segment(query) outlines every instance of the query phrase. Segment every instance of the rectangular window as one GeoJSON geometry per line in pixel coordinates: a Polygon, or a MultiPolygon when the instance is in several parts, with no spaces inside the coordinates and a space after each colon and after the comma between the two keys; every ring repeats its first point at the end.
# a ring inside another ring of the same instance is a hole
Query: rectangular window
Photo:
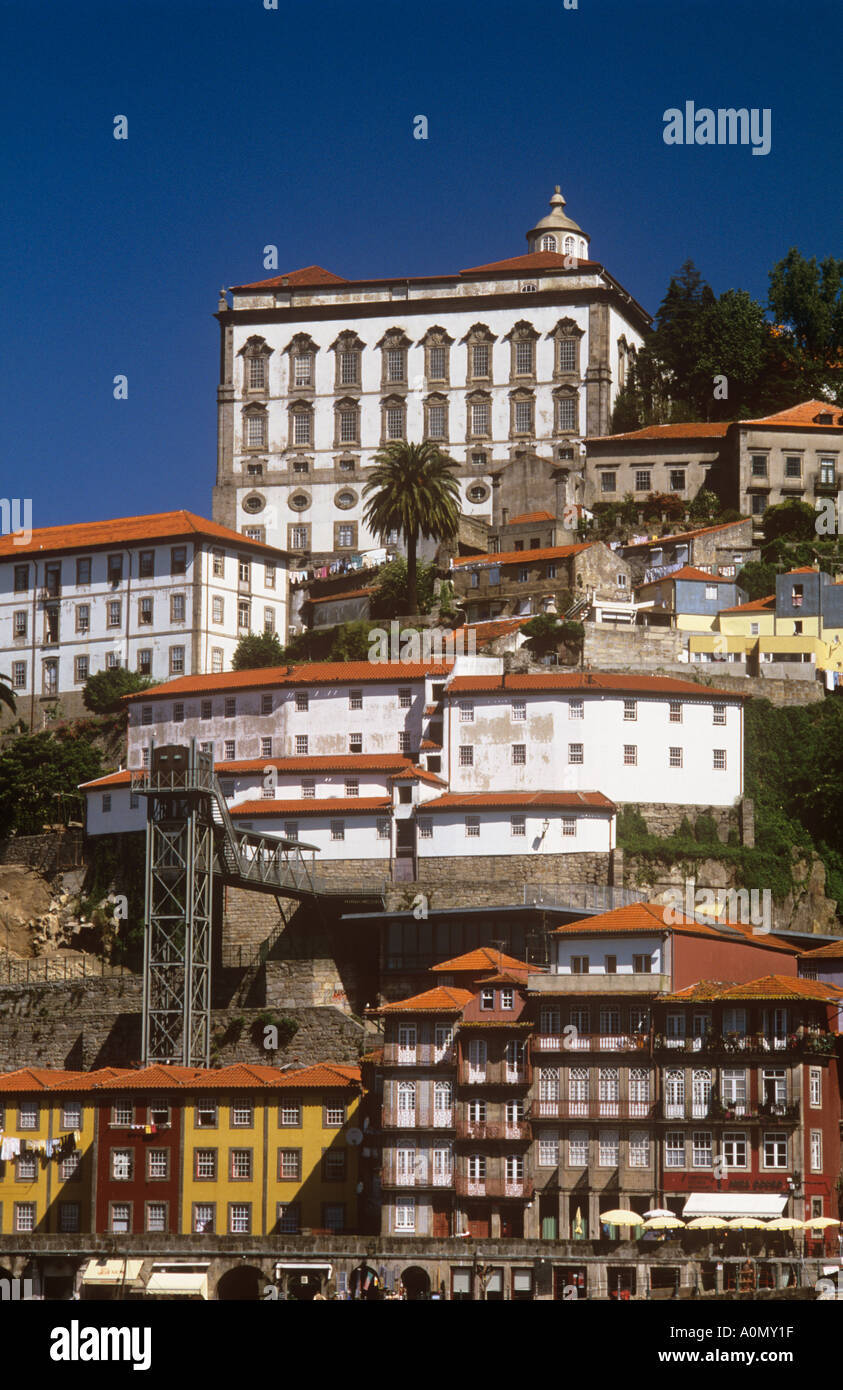
{"type": "Polygon", "coordinates": [[[362,753],[363,749],[363,737],[362,732],[354,732],[349,734],[349,752],[353,754],[356,753],[362,753]]]}
{"type": "Polygon", "coordinates": [[[685,1139],[682,1131],[670,1131],[666,1134],[664,1154],[666,1168],[685,1168],[685,1139]]]}
{"type": "Polygon", "coordinates": [[[27,1100],[20,1101],[18,1109],[18,1128],[26,1130],[34,1130],[38,1128],[39,1122],[39,1109],[37,1100],[27,1100]]]}
{"type": "Polygon", "coordinates": [[[249,1234],[251,1229],[251,1203],[231,1203],[229,1207],[229,1234],[249,1234]]]}
{"type": "Polygon", "coordinates": [[[212,673],[218,674],[222,672],[224,668],[224,654],[222,649],[218,648],[212,648],[211,653],[212,660],[211,665],[212,673]]]}
{"type": "Polygon", "coordinates": [[[345,794],[347,798],[355,797],[359,797],[359,778],[345,778],[345,794]]]}
{"type": "Polygon", "coordinates": [[[170,619],[171,623],[180,623],[185,621],[185,595],[177,593],[170,596],[170,619]]]}
{"type": "Polygon", "coordinates": [[[410,753],[411,749],[411,734],[405,731],[403,731],[398,733],[398,751],[401,753],[410,753]]]}
{"type": "Polygon", "coordinates": [[[727,757],[725,749],[713,749],[713,766],[714,770],[726,770],[727,764],[727,757]]]}
{"type": "Polygon", "coordinates": [[[742,1132],[732,1132],[726,1131],[723,1136],[722,1145],[722,1155],[725,1167],[729,1169],[746,1169],[748,1165],[748,1148],[746,1134],[742,1132]]]}
{"type": "Polygon", "coordinates": [[[166,1226],[167,1204],[162,1202],[153,1202],[147,1203],[146,1210],[146,1228],[147,1232],[157,1232],[162,1233],[166,1231],[166,1226]]]}
{"type": "Polygon", "coordinates": [[[89,672],[89,657],[86,655],[80,655],[75,657],[74,664],[74,684],[83,684],[88,680],[89,672]]]}
{"type": "Polygon", "coordinates": [[[571,957],[571,974],[590,974],[590,958],[587,956],[575,955],[571,957]]]}
{"type": "Polygon", "coordinates": [[[598,1167],[617,1167],[619,1162],[619,1135],[617,1130],[600,1130],[598,1138],[598,1167]]]}
{"type": "Polygon", "coordinates": [[[571,816],[562,816],[561,821],[562,837],[575,837],[577,824],[576,818],[571,816]]]}
{"type": "Polygon", "coordinates": [[[332,819],[330,822],[330,833],[332,841],[344,841],[345,837],[345,822],[342,820],[332,819]]]}
{"type": "Polygon", "coordinates": [[[561,339],[558,343],[558,368],[560,372],[574,372],[577,368],[577,347],[576,342],[572,339],[561,339]]]}
{"type": "Polygon", "coordinates": [[[252,1151],[248,1149],[231,1149],[230,1154],[230,1166],[229,1177],[233,1180],[252,1180],[252,1151]]]}
{"type": "Polygon", "coordinates": [[[224,740],[224,759],[228,761],[234,760],[236,755],[236,744],[234,740],[224,740]]]}
{"type": "Polygon", "coordinates": [[[515,432],[521,434],[531,433],[533,428],[533,401],[517,401],[515,404],[515,432]]]}
{"type": "Polygon", "coordinates": [[[431,405],[428,410],[428,437],[431,439],[444,439],[446,435],[446,411],[444,406],[440,405],[431,405]]]}
{"type": "Polygon", "coordinates": [[[523,815],[515,815],[511,817],[511,835],[514,837],[526,837],[526,817],[523,815]]]}
{"type": "Polygon", "coordinates": [[[12,679],[12,685],[14,689],[25,689],[27,682],[27,663],[24,661],[16,661],[12,663],[11,673],[12,679]]]}
{"type": "Polygon", "coordinates": [[[185,669],[185,647],[178,645],[170,647],[169,652],[169,669],[171,675],[180,675],[184,673],[185,669]]]}
{"type": "Polygon", "coordinates": [[[461,723],[474,723],[474,702],[469,700],[459,700],[459,718],[461,723]]]}
{"type": "Polygon", "coordinates": [[[192,1226],[193,1232],[198,1234],[213,1233],[215,1228],[216,1205],[212,1203],[193,1203],[193,1217],[192,1226]]]}
{"type": "Polygon", "coordinates": [[[471,433],[478,437],[487,437],[490,432],[490,405],[487,401],[471,404],[471,433]]]}
{"type": "Polygon", "coordinates": [[[767,474],[767,455],[751,455],[751,472],[753,478],[766,478],[767,474]]]}
{"type": "Polygon", "coordinates": [[[399,440],[403,438],[404,434],[404,407],[388,407],[385,412],[386,420],[386,437],[390,440],[399,440]]]}
{"type": "Polygon", "coordinates": [[[169,1175],[169,1149],[148,1149],[147,1154],[147,1178],[152,1179],[166,1179],[169,1175]]]}
{"type": "Polygon", "coordinates": [[[583,765],[584,761],[584,745],[581,743],[569,743],[568,748],[568,760],[569,764],[583,765]]]}
{"type": "Polygon", "coordinates": [[[718,725],[726,725],[726,708],[724,704],[713,704],[713,724],[718,725]]]}
{"type": "Polygon", "coordinates": [[[683,707],[681,701],[670,701],[669,706],[669,722],[676,723],[683,723],[683,707]]]}
{"type": "Polygon", "coordinates": [[[569,1132],[568,1147],[568,1165],[572,1167],[587,1167],[589,1160],[589,1139],[588,1132],[583,1130],[573,1130],[569,1132]]]}
{"type": "Polygon", "coordinates": [[[170,567],[171,575],[176,575],[185,574],[187,567],[187,551],[185,546],[171,548],[171,565],[170,567]]]}
{"type": "MultiPolygon", "coordinates": [[[[81,634],[87,633],[90,628],[90,604],[78,604],[75,611],[76,623],[76,631],[81,634]]],[[[18,634],[16,621],[16,628],[15,635],[25,635],[25,630],[23,634],[18,634]]],[[[26,615],[22,615],[25,620],[26,615]]],[[[15,616],[17,620],[17,613],[15,616]]]]}
{"type": "Polygon", "coordinates": [[[710,1132],[692,1132],[692,1164],[693,1168],[711,1169],[713,1161],[713,1149],[712,1136],[710,1132]]]}
{"type": "Polygon", "coordinates": [[[32,1202],[14,1203],[15,1223],[15,1233],[27,1233],[34,1232],[36,1224],[36,1204],[32,1202]]]}
{"type": "Polygon", "coordinates": [[[278,1149],[278,1177],[280,1181],[300,1181],[302,1176],[302,1151],[298,1149],[278,1149]]]}
{"type": "Polygon", "coordinates": [[[311,444],[312,424],[312,418],[309,412],[304,410],[296,410],[293,414],[293,441],[295,445],[307,445],[311,444]]]}
{"type": "Polygon", "coordinates": [[[669,746],[669,767],[676,768],[683,768],[683,748],[675,746],[669,746]]]}
{"type": "Polygon", "coordinates": [[[253,1105],[250,1101],[242,1100],[238,1100],[231,1105],[230,1111],[231,1127],[252,1128],[254,1123],[254,1109],[253,1105]]]}
{"type": "Polygon", "coordinates": [[[474,750],[473,745],[462,745],[459,749],[459,765],[463,767],[471,767],[475,764],[473,756],[474,750]]]}
{"type": "Polygon", "coordinates": [[[623,715],[624,721],[635,721],[637,718],[637,701],[634,699],[624,699],[623,706],[623,715]]]}
{"type": "Polygon", "coordinates": [[[650,1167],[650,1138],[646,1131],[634,1131],[630,1132],[628,1154],[630,1167],[645,1168],[650,1167]]]}
{"type": "Polygon", "coordinates": [[[302,1121],[302,1105],[300,1100],[284,1098],[281,1102],[279,1113],[279,1124],[283,1127],[300,1128],[302,1121]]]}
{"type": "Polygon", "coordinates": [[[514,722],[522,722],[526,720],[526,700],[513,700],[511,710],[511,717],[514,722]]]}
{"type": "Polygon", "coordinates": [[[603,472],[600,474],[601,486],[602,493],[614,493],[616,490],[616,474],[613,472],[603,472]]]}
{"type": "Polygon", "coordinates": [[[511,745],[512,751],[512,765],[526,765],[526,744],[518,744],[511,745]]]}
{"type": "Polygon", "coordinates": [[[132,1149],[120,1149],[111,1151],[111,1173],[112,1179],[122,1181],[131,1181],[133,1176],[134,1162],[134,1155],[132,1149]]]}
{"type": "Polygon", "coordinates": [[[637,766],[637,745],[624,745],[623,761],[626,766],[637,766]]]}
{"type": "Polygon", "coordinates": [[[466,837],[480,837],[480,821],[479,817],[473,816],[467,816],[465,820],[465,833],[466,837]]]}
{"type": "Polygon", "coordinates": [[[812,1172],[821,1172],[823,1168],[823,1161],[822,1130],[810,1130],[810,1168],[812,1172]]]}
{"type": "Polygon", "coordinates": [[[635,491],[650,491],[651,487],[651,474],[650,470],[635,470],[635,491]]]}
{"type": "Polygon", "coordinates": [[[215,1180],[217,1171],[217,1152],[213,1149],[195,1149],[194,1154],[194,1175],[197,1180],[215,1180]]]}
{"type": "Polygon", "coordinates": [[[820,1108],[822,1104],[822,1072],[821,1068],[811,1067],[809,1071],[809,1103],[811,1108],[820,1108]]]}
{"type": "Polygon", "coordinates": [[[121,626],[122,600],[111,600],[107,602],[106,609],[107,627],[112,628],[121,626]]]}
{"type": "Polygon", "coordinates": [[[671,492],[683,492],[685,488],[685,473],[683,469],[669,470],[669,487],[671,492]]]}
{"type": "Polygon", "coordinates": [[[295,736],[295,751],[297,756],[306,756],[308,753],[308,735],[302,735],[300,734],[295,736]]]}
{"type": "Polygon", "coordinates": [[[786,1169],[788,1165],[788,1142],[787,1135],[776,1132],[768,1132],[763,1135],[763,1168],[768,1169],[786,1169]]]}
{"type": "Polygon", "coordinates": [[[472,346],[472,375],[475,377],[488,377],[490,368],[490,345],[487,343],[479,343],[472,346]]]}

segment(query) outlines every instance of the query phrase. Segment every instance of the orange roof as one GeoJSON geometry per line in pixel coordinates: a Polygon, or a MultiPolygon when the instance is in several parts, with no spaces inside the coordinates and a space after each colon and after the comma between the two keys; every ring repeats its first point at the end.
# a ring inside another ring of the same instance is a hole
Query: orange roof
{"type": "Polygon", "coordinates": [[[350,283],[343,278],[319,266],[314,265],[282,274],[268,279],[239,286],[231,287],[235,291],[247,289],[274,288],[282,288],[288,286],[313,286],[350,283]]]}
{"type": "Polygon", "coordinates": [[[452,567],[459,567],[463,568],[479,564],[485,566],[504,565],[549,559],[568,558],[591,547],[595,542],[585,542],[563,546],[558,546],[519,551],[511,551],[496,553],[488,552],[471,556],[457,557],[452,560],[452,567]]]}
{"type": "Polygon", "coordinates": [[[505,525],[510,527],[521,524],[528,524],[540,522],[555,522],[557,519],[549,511],[535,511],[511,517],[505,525]]]}
{"type": "Polygon", "coordinates": [[[776,594],[763,598],[754,600],[741,604],[725,608],[719,610],[720,614],[737,613],[749,611],[775,611],[776,594]]]}
{"type": "Polygon", "coordinates": [[[731,982],[727,982],[711,980],[702,980],[666,995],[661,996],[659,1002],[678,1002],[711,1001],[720,997],[723,991],[729,988],[731,982]]]}
{"type": "MultiPolygon", "coordinates": [[[[426,779],[434,776],[421,769],[415,768],[410,758],[403,754],[351,754],[347,755],[231,760],[214,763],[216,775],[228,777],[252,773],[261,773],[270,765],[280,773],[295,775],[313,772],[351,772],[378,771],[397,774],[416,775],[423,773],[426,779]]],[[[124,769],[79,785],[83,789],[128,785],[133,774],[131,769],[124,769]]]]}
{"type": "Polygon", "coordinates": [[[489,807],[524,807],[570,809],[592,808],[614,810],[614,803],[601,793],[592,791],[572,791],[568,792],[552,791],[500,791],[469,794],[448,793],[423,803],[418,809],[425,812],[454,809],[467,809],[489,807]]]}
{"type": "Polygon", "coordinates": [[[97,547],[113,548],[120,545],[197,537],[224,540],[241,548],[256,549],[273,558],[280,553],[277,548],[249,539],[237,532],[186,510],[34,529],[27,544],[16,544],[16,537],[11,534],[0,536],[0,554],[21,556],[33,553],[50,553],[91,549],[97,547]]]}
{"type": "Polygon", "coordinates": [[[431,967],[431,972],[456,973],[474,973],[492,970],[498,972],[502,970],[515,971],[521,975],[532,968],[526,963],[497,950],[486,947],[480,947],[456,957],[439,963],[431,967]]]}
{"type": "Polygon", "coordinates": [[[384,1005],[372,1012],[382,1013],[397,1012],[436,1012],[458,1014],[474,997],[471,991],[459,988],[438,986],[405,1000],[384,1005]]]}
{"type": "Polygon", "coordinates": [[[843,427],[843,412],[839,406],[824,400],[810,400],[758,419],[738,421],[741,426],[752,425],[767,425],[780,426],[796,425],[802,428],[806,427],[820,429],[839,428],[843,427]],[[832,425],[818,423],[815,418],[818,414],[830,414],[832,418],[832,425]]]}
{"type": "Polygon", "coordinates": [[[818,948],[807,949],[801,952],[801,956],[807,958],[827,957],[832,958],[839,958],[843,957],[843,940],[830,942],[818,948]]]}
{"type": "Polygon", "coordinates": [[[722,691],[678,678],[632,674],[581,672],[549,672],[545,674],[495,674],[456,677],[449,683],[448,690],[453,693],[489,692],[552,691],[559,690],[582,691],[587,693],[616,692],[664,695],[682,694],[708,700],[737,700],[749,698],[740,692],[722,691]]]}
{"type": "Polygon", "coordinates": [[[263,668],[226,673],[178,677],[148,690],[123,696],[126,701],[145,700],[236,689],[305,685],[356,683],[384,681],[416,681],[428,676],[447,676],[452,666],[452,662],[431,661],[416,663],[386,662],[319,662],[263,668]]]}
{"type": "Polygon", "coordinates": [[[498,638],[513,633],[530,620],[529,616],[488,620],[465,625],[459,631],[474,635],[477,646],[482,648],[498,638]]]}
{"type": "Polygon", "coordinates": [[[191,1068],[158,1064],[143,1068],[103,1068],[87,1072],[26,1068],[0,1075],[0,1093],[44,1091],[184,1090],[271,1087],[293,1087],[297,1089],[316,1086],[338,1088],[360,1084],[360,1066],[346,1064],[322,1063],[291,1072],[267,1065],[236,1063],[222,1068],[191,1068]]]}
{"type": "Polygon", "coordinates": [[[770,974],[764,977],[741,984],[735,984],[724,990],[722,998],[727,1000],[740,999],[774,999],[815,1000],[822,1002],[832,1002],[843,1001],[843,990],[829,983],[770,974]]]}
{"type": "Polygon", "coordinates": [[[556,271],[575,271],[584,266],[598,265],[600,263],[582,259],[578,259],[558,253],[544,251],[530,253],[471,268],[460,272],[461,276],[497,272],[537,271],[541,270],[556,271]]]}
{"type": "Polygon", "coordinates": [[[446,781],[434,773],[415,765],[410,765],[406,769],[390,774],[389,780],[392,781],[404,778],[421,781],[436,786],[447,786],[446,781]]]}
{"type": "Polygon", "coordinates": [[[306,601],[312,604],[320,604],[332,602],[340,602],[370,595],[378,590],[375,585],[348,591],[338,591],[336,593],[317,598],[311,598],[306,601]]]}
{"type": "Polygon", "coordinates": [[[624,545],[621,550],[631,549],[656,548],[677,542],[682,542],[715,532],[720,530],[732,528],[748,518],[740,518],[736,521],[720,523],[679,533],[673,533],[657,537],[653,539],[624,545]]]}
{"type": "Polygon", "coordinates": [[[640,429],[607,436],[594,436],[589,439],[589,443],[619,440],[646,440],[700,438],[724,438],[733,422],[684,422],[672,424],[652,425],[640,429]]]}
{"type": "Polygon", "coordinates": [[[794,956],[799,955],[799,950],[773,934],[755,935],[751,926],[732,921],[723,921],[720,926],[732,929],[726,932],[704,922],[690,918],[670,904],[655,902],[638,902],[553,928],[553,934],[578,936],[623,933],[650,933],[666,930],[685,934],[706,936],[721,941],[734,939],[733,932],[746,943],[782,951],[794,956]],[[677,921],[666,919],[668,910],[677,921]]]}
{"type": "Polygon", "coordinates": [[[265,816],[276,817],[294,816],[298,817],[331,816],[359,813],[391,811],[392,799],[388,797],[316,798],[301,800],[262,800],[240,802],[229,806],[229,814],[232,818],[265,816]]]}
{"type": "Polygon", "coordinates": [[[638,586],[640,588],[650,587],[650,585],[667,581],[672,582],[678,580],[703,581],[709,584],[713,583],[734,584],[736,579],[711,574],[686,564],[676,571],[664,576],[662,580],[654,580],[638,586]]]}

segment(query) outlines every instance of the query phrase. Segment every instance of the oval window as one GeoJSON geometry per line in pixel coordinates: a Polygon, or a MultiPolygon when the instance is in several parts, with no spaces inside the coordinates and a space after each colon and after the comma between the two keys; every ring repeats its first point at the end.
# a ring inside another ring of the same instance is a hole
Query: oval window
{"type": "Polygon", "coordinates": [[[488,494],[486,488],[481,486],[474,486],[469,491],[469,500],[477,502],[481,502],[485,500],[488,494]]]}
{"type": "Polygon", "coordinates": [[[290,500],[290,505],[297,510],[302,510],[306,508],[310,505],[310,498],[305,494],[300,492],[293,495],[290,500]]]}
{"type": "Polygon", "coordinates": [[[265,500],[260,494],[252,494],[243,500],[243,509],[251,513],[257,513],[261,511],[265,504],[265,500]]]}

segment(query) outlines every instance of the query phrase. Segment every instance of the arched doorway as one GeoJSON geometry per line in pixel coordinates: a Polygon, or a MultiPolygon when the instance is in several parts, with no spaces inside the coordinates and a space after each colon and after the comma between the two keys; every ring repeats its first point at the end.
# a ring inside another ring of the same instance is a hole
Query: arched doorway
{"type": "Polygon", "coordinates": [[[217,1285],[216,1299],[224,1301],[257,1301],[261,1298],[264,1285],[270,1281],[257,1268],[244,1264],[228,1270],[220,1279],[217,1285]]]}
{"type": "Polygon", "coordinates": [[[411,1266],[404,1270],[401,1277],[408,1301],[426,1300],[430,1298],[431,1290],[431,1284],[430,1277],[425,1270],[417,1266],[411,1266]]]}
{"type": "Polygon", "coordinates": [[[375,1269],[367,1264],[361,1264],[353,1269],[349,1277],[349,1292],[352,1300],[374,1300],[380,1298],[382,1293],[381,1282],[375,1269]]]}
{"type": "Polygon", "coordinates": [[[287,1279],[287,1298],[296,1301],[312,1301],[318,1293],[324,1297],[322,1286],[322,1272],[317,1269],[306,1271],[289,1272],[287,1279]]]}

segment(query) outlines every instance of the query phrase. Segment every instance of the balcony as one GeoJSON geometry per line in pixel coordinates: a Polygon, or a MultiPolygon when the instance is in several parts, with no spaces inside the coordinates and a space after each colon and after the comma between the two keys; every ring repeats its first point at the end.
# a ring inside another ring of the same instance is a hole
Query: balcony
{"type": "Polygon", "coordinates": [[[714,1098],[709,1102],[675,1102],[663,1101],[659,1118],[670,1121],[677,1120],[696,1120],[703,1119],[727,1124],[766,1123],[794,1124],[799,1122],[801,1110],[799,1101],[789,1102],[721,1102],[714,1098]]]}
{"type": "Polygon", "coordinates": [[[533,1099],[530,1112],[533,1119],[622,1119],[639,1120],[652,1118],[656,1112],[656,1106],[650,1101],[593,1100],[553,1100],[533,1099]]]}
{"type": "Polygon", "coordinates": [[[390,1171],[384,1171],[381,1176],[381,1187],[385,1190],[405,1190],[409,1188],[421,1188],[452,1189],[454,1184],[453,1171],[447,1171],[430,1173],[426,1163],[418,1163],[415,1172],[398,1175],[390,1171]]]}
{"type": "Polygon", "coordinates": [[[463,1059],[459,1073],[459,1084],[474,1086],[519,1086],[529,1084],[531,1078],[529,1067],[514,1067],[503,1062],[490,1062],[483,1066],[475,1066],[463,1059]]]}
{"type": "Polygon", "coordinates": [[[686,1038],[667,1037],[662,1034],[655,1034],[654,1049],[682,1054],[701,1053],[717,1053],[731,1055],[750,1053],[762,1054],[804,1052],[822,1055],[834,1054],[835,1048],[834,1034],[819,1032],[813,1033],[778,1035],[756,1033],[719,1035],[710,1033],[704,1037],[686,1038]]]}
{"type": "Polygon", "coordinates": [[[381,1115],[381,1128],[385,1130],[390,1129],[407,1130],[426,1129],[449,1130],[454,1128],[454,1108],[432,1109],[426,1105],[418,1106],[412,1110],[399,1110],[394,1106],[384,1105],[381,1115]]]}
{"type": "Polygon", "coordinates": [[[645,1050],[648,1045],[648,1034],[589,1034],[579,1033],[571,1026],[563,1032],[556,1034],[536,1034],[531,1038],[532,1052],[584,1051],[634,1051],[645,1050]]]}
{"type": "Polygon", "coordinates": [[[474,1141],[485,1140],[519,1141],[531,1139],[531,1125],[525,1120],[514,1122],[474,1122],[460,1117],[457,1122],[456,1128],[457,1138],[474,1141]]]}
{"type": "Polygon", "coordinates": [[[414,1047],[401,1046],[395,1043],[387,1043],[384,1048],[383,1064],[388,1065],[408,1066],[431,1065],[454,1065],[456,1058],[456,1053],[453,1047],[446,1048],[438,1047],[434,1044],[418,1044],[414,1047]]]}
{"type": "Polygon", "coordinates": [[[528,988],[531,993],[543,995],[592,995],[609,996],[637,994],[651,995],[669,991],[671,987],[670,977],[665,974],[632,973],[556,974],[528,975],[528,988]]]}
{"type": "Polygon", "coordinates": [[[839,481],[836,474],[820,474],[815,475],[813,487],[815,495],[836,495],[839,485],[839,481]]]}
{"type": "Polygon", "coordinates": [[[528,1178],[513,1180],[500,1177],[478,1178],[469,1178],[464,1175],[458,1175],[455,1180],[456,1195],[465,1197],[510,1198],[530,1198],[533,1194],[533,1181],[528,1178]]]}

